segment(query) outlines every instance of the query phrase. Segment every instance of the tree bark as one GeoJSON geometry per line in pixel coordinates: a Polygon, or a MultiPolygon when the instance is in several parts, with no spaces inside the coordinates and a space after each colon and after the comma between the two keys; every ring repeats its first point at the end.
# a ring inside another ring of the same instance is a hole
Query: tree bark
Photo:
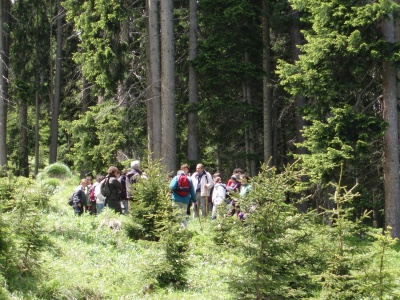
{"type": "Polygon", "coordinates": [[[159,0],[147,0],[148,21],[147,24],[148,28],[147,33],[147,47],[146,51],[148,52],[147,67],[148,95],[147,108],[148,112],[147,115],[149,152],[152,158],[157,160],[161,158],[161,118],[161,100],[160,95],[161,73],[160,59],[161,55],[160,41],[159,8],[159,0]]]}
{"type": "MultiPolygon", "coordinates": [[[[291,33],[292,51],[294,62],[299,60],[300,51],[298,47],[301,43],[301,37],[299,21],[299,15],[298,11],[292,11],[291,33]]],[[[305,96],[299,94],[295,96],[295,110],[296,108],[295,117],[296,143],[300,143],[304,142],[304,138],[302,132],[305,125],[305,121],[300,113],[299,109],[306,104],[305,96]]],[[[296,154],[305,154],[307,150],[303,147],[296,147],[296,154]]]]}
{"type": "Polygon", "coordinates": [[[174,49],[173,13],[173,0],[163,0],[161,3],[161,88],[162,128],[162,159],[167,172],[175,171],[177,166],[176,161],[176,128],[175,105],[175,72],[174,49]]]}
{"type": "Polygon", "coordinates": [[[198,130],[197,126],[198,118],[198,112],[196,106],[198,102],[198,92],[197,83],[198,79],[197,74],[193,62],[197,56],[197,0],[190,0],[189,3],[189,48],[189,102],[188,129],[188,160],[191,162],[198,162],[198,130]]]}
{"type": "Polygon", "coordinates": [[[5,33],[4,25],[9,23],[8,21],[9,17],[10,1],[8,0],[0,0],[0,67],[0,169],[1,173],[7,170],[7,145],[6,141],[7,133],[7,120],[8,98],[8,85],[7,81],[8,75],[8,58],[9,48],[8,37],[5,33]]]}
{"type": "MultiPolygon", "coordinates": [[[[118,91],[117,96],[118,102],[118,106],[123,107],[128,107],[128,94],[123,80],[120,80],[118,84],[118,91]]],[[[120,36],[120,42],[123,44],[128,45],[129,43],[129,21],[127,20],[123,20],[120,24],[120,31],[121,29],[120,36]]]]}
{"type": "Polygon", "coordinates": [[[151,65],[150,40],[150,5],[151,7],[150,0],[145,0],[146,22],[145,21],[146,28],[146,49],[145,47],[146,55],[146,71],[147,91],[146,96],[147,94],[146,105],[147,135],[147,139],[148,159],[149,161],[153,159],[153,148],[154,150],[153,141],[153,124],[152,103],[151,84],[152,80],[151,73],[151,68],[150,63],[151,65]]]}
{"type": "MultiPolygon", "coordinates": [[[[384,61],[382,68],[382,85],[383,107],[383,119],[387,122],[388,126],[384,134],[384,167],[383,165],[384,177],[385,205],[385,226],[392,226],[392,237],[396,238],[400,238],[400,218],[399,161],[399,148],[397,100],[396,73],[396,69],[394,65],[391,61],[384,61]]],[[[389,17],[381,22],[381,29],[385,42],[392,44],[395,42],[395,32],[393,15],[389,15],[389,17]]]]}
{"type": "Polygon", "coordinates": [[[54,96],[52,106],[51,126],[50,133],[51,131],[50,150],[50,164],[55,163],[57,160],[58,136],[58,122],[60,102],[61,80],[62,54],[62,40],[63,18],[63,9],[61,5],[61,1],[57,0],[57,33],[56,56],[56,72],[55,79],[54,96]]]}
{"type": "MultiPolygon", "coordinates": [[[[36,68],[35,75],[35,152],[34,175],[35,179],[38,174],[39,170],[40,156],[40,145],[39,147],[40,139],[39,125],[40,117],[40,88],[43,84],[44,76],[42,73],[41,62],[41,57],[39,49],[40,48],[39,37],[39,33],[37,29],[36,34],[36,49],[37,47],[35,67],[36,68]]],[[[39,12],[37,11],[36,19],[37,18],[36,22],[39,23],[39,12]]]]}
{"type": "Polygon", "coordinates": [[[39,143],[40,136],[39,133],[39,127],[40,109],[39,92],[40,84],[39,75],[40,77],[39,69],[36,73],[36,82],[35,103],[35,156],[34,173],[35,179],[39,171],[39,148],[40,150],[39,143]]]}
{"type": "Polygon", "coordinates": [[[27,177],[29,176],[29,172],[28,149],[28,140],[27,123],[28,105],[25,99],[20,99],[19,116],[19,120],[21,136],[20,140],[19,149],[19,167],[17,171],[17,175],[27,177]]]}
{"type": "Polygon", "coordinates": [[[262,3],[262,30],[263,52],[263,68],[264,72],[263,81],[263,127],[264,135],[263,139],[264,145],[264,164],[271,164],[272,152],[272,132],[273,134],[272,125],[272,105],[271,82],[271,65],[270,36],[269,13],[269,2],[265,0],[262,3]]]}
{"type": "MultiPolygon", "coordinates": [[[[254,127],[251,123],[246,129],[245,133],[246,151],[246,168],[250,176],[256,176],[256,164],[254,158],[255,151],[254,140],[254,127]]],[[[250,106],[254,105],[253,104],[251,89],[249,82],[245,82],[243,87],[244,101],[250,106]]],[[[246,50],[245,55],[245,62],[249,64],[249,54],[246,50]]],[[[250,121],[254,119],[251,113],[245,117],[250,121]]]]}

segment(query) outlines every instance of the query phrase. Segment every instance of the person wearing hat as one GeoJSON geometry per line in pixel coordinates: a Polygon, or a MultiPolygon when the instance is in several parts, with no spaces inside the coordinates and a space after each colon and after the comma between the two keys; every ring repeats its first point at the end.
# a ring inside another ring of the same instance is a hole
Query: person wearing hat
{"type": "Polygon", "coordinates": [[[143,172],[141,168],[141,165],[139,160],[135,160],[131,162],[131,170],[129,170],[126,174],[126,194],[127,200],[132,200],[133,186],[137,182],[139,178],[143,176],[143,172]]]}

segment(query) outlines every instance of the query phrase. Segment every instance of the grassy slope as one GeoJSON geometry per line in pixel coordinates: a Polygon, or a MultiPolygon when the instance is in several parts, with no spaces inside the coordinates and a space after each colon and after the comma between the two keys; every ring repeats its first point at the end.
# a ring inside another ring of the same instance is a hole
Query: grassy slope
{"type": "Polygon", "coordinates": [[[154,289],[151,283],[151,269],[161,253],[156,242],[134,241],[128,239],[122,229],[109,228],[114,226],[123,228],[125,222],[130,222],[128,217],[116,215],[108,211],[96,217],[87,215],[80,217],[75,217],[72,210],[66,203],[68,191],[53,197],[58,204],[58,209],[46,216],[48,229],[50,233],[50,242],[47,250],[44,254],[44,260],[42,266],[43,280],[39,285],[35,298],[72,299],[234,299],[228,290],[224,275],[235,270],[236,266],[228,253],[223,253],[211,242],[210,220],[202,220],[202,229],[198,220],[191,220],[187,229],[195,232],[192,242],[190,253],[190,260],[192,264],[188,274],[189,282],[184,290],[178,291],[172,288],[160,289],[154,289]]]}
{"type": "MultiPolygon", "coordinates": [[[[107,210],[97,217],[86,215],[79,217],[75,217],[71,208],[66,203],[73,187],[69,186],[55,195],[52,199],[54,209],[44,215],[49,242],[46,250],[43,254],[39,272],[41,276],[35,281],[28,278],[22,278],[18,288],[14,289],[11,299],[201,299],[237,299],[229,289],[227,282],[231,275],[240,272],[240,267],[237,256],[215,245],[212,240],[211,221],[202,219],[202,228],[198,220],[190,220],[188,229],[194,233],[191,244],[190,255],[191,266],[188,273],[188,286],[183,290],[177,290],[173,288],[155,289],[152,284],[154,280],[151,272],[162,253],[158,243],[142,241],[133,241],[127,238],[123,229],[125,224],[130,222],[129,217],[116,215],[107,210]]],[[[394,249],[387,249],[387,254],[385,266],[386,271],[390,270],[397,274],[400,269],[400,247],[398,243],[394,249]]],[[[378,259],[370,265],[371,271],[377,269],[378,259]]],[[[397,299],[387,295],[387,299],[397,299]]],[[[320,298],[316,295],[315,299],[320,298]]],[[[362,245],[353,245],[357,247],[362,245]]]]}

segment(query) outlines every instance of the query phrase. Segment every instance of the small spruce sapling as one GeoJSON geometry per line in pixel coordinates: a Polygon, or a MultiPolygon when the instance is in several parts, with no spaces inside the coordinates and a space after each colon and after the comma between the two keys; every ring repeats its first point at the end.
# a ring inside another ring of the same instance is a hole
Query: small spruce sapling
{"type": "Polygon", "coordinates": [[[166,193],[158,199],[160,201],[160,205],[155,217],[156,223],[156,233],[158,237],[162,255],[158,259],[151,269],[151,274],[160,287],[172,286],[174,288],[181,289],[185,287],[187,282],[187,272],[191,265],[188,258],[189,256],[190,241],[192,236],[191,232],[182,226],[182,215],[177,206],[173,205],[171,199],[170,193],[166,193]]]}
{"type": "Polygon", "coordinates": [[[158,212],[163,208],[162,200],[168,192],[168,185],[165,181],[166,176],[160,164],[152,161],[146,169],[147,178],[138,180],[138,182],[134,184],[133,203],[131,207],[130,215],[132,222],[127,228],[128,235],[133,239],[140,239],[153,241],[157,241],[159,237],[157,233],[159,216],[158,212]]]}
{"type": "MultiPolygon", "coordinates": [[[[234,240],[227,241],[231,248],[231,253],[241,261],[241,271],[235,274],[231,274],[229,283],[231,288],[239,299],[293,299],[300,298],[306,295],[305,272],[298,258],[303,256],[298,250],[299,243],[306,243],[308,233],[299,229],[305,222],[304,215],[299,213],[288,197],[293,191],[293,187],[300,178],[293,165],[288,167],[279,175],[274,168],[263,167],[260,173],[248,182],[252,187],[247,195],[238,200],[241,211],[246,213],[245,221],[228,222],[230,226],[235,227],[229,232],[225,232],[225,237],[234,237],[234,240]]],[[[221,226],[225,226],[225,222],[221,222],[221,226]]]]}
{"type": "Polygon", "coordinates": [[[327,236],[332,240],[332,247],[326,249],[327,255],[326,269],[316,276],[319,280],[322,289],[318,299],[353,299],[358,292],[357,287],[359,283],[354,275],[354,271],[360,269],[363,263],[363,250],[358,247],[352,247],[350,239],[356,237],[364,219],[368,218],[369,214],[366,210],[358,220],[353,221],[353,210],[352,201],[360,195],[354,191],[358,184],[349,190],[343,185],[341,181],[343,171],[341,171],[338,182],[333,184],[334,192],[331,198],[335,205],[333,209],[326,209],[322,214],[330,219],[331,226],[327,236]]]}

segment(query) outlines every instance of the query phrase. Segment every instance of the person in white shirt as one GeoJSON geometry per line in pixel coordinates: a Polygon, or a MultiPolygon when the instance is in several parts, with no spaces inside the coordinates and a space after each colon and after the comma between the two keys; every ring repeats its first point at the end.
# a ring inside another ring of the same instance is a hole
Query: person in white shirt
{"type": "MultiPolygon", "coordinates": [[[[196,198],[200,208],[202,212],[202,217],[206,217],[208,214],[208,197],[210,196],[211,190],[214,184],[211,174],[205,170],[203,164],[197,164],[196,168],[196,172],[191,176],[196,193],[196,198]]],[[[194,217],[198,217],[199,209],[194,209],[194,217]]]]}

